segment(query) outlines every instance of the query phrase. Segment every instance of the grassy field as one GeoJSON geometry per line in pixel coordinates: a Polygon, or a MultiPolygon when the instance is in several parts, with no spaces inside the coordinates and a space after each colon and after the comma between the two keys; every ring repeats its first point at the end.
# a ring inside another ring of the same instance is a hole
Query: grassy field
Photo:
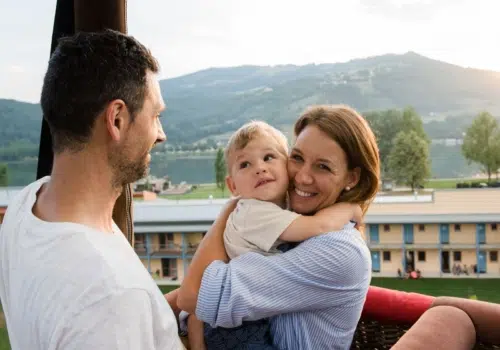
{"type": "MultiPolygon", "coordinates": [[[[391,278],[372,278],[372,285],[403,291],[414,292],[437,296],[443,295],[467,298],[472,294],[475,294],[479,300],[500,303],[500,279],[440,279],[402,280],[391,278]]],[[[4,322],[3,315],[0,308],[0,350],[9,350],[10,346],[4,322]]],[[[160,286],[160,289],[164,294],[176,288],[175,286],[160,286]]]]}
{"type": "Polygon", "coordinates": [[[220,198],[230,198],[230,191],[226,188],[224,192],[217,188],[215,184],[207,184],[205,185],[201,185],[189,193],[181,195],[165,195],[160,196],[161,198],[172,199],[177,199],[181,200],[186,199],[208,199],[211,194],[213,199],[220,198]]]}
{"type": "MultiPolygon", "coordinates": [[[[479,300],[497,303],[500,303],[500,279],[454,279],[434,278],[415,280],[402,280],[394,278],[372,278],[372,285],[392,289],[410,292],[415,292],[435,296],[450,296],[468,298],[470,294],[475,294],[479,300]]],[[[164,294],[176,288],[172,286],[159,286],[164,294]]]]}
{"type": "Polygon", "coordinates": [[[5,321],[4,316],[1,305],[0,303],[0,350],[8,350],[10,349],[10,345],[8,337],[7,330],[5,327],[5,321]]]}
{"type": "Polygon", "coordinates": [[[496,303],[500,303],[500,279],[451,279],[433,278],[417,280],[403,280],[392,278],[372,278],[372,285],[387,288],[410,292],[415,292],[435,296],[450,296],[467,298],[472,294],[476,295],[479,300],[496,303]]]}
{"type": "Polygon", "coordinates": [[[483,179],[479,179],[473,178],[475,179],[436,179],[430,180],[426,183],[425,188],[442,189],[455,189],[457,183],[466,182],[470,183],[471,182],[482,182],[486,183],[488,182],[487,178],[483,179]]]}
{"type": "MultiPolygon", "coordinates": [[[[223,192],[217,188],[215,184],[204,184],[195,189],[189,193],[182,195],[177,195],[159,196],[167,199],[181,200],[186,199],[208,199],[211,194],[213,198],[227,198],[231,195],[227,187],[223,192]]],[[[426,189],[455,189],[457,183],[464,182],[487,182],[487,179],[434,179],[428,181],[425,186],[426,189]]],[[[412,194],[409,192],[405,193],[401,192],[392,192],[391,194],[399,194],[397,195],[406,194],[412,194]]]]}

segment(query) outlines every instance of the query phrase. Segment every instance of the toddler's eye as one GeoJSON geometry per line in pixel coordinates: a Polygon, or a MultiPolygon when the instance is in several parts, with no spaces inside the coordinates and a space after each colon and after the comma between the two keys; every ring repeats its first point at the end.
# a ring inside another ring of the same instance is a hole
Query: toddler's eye
{"type": "Polygon", "coordinates": [[[268,161],[276,158],[273,156],[275,155],[269,154],[264,157],[264,161],[268,161]]]}
{"type": "Polygon", "coordinates": [[[247,161],[243,161],[245,162],[240,163],[240,169],[246,168],[251,164],[247,161]]]}

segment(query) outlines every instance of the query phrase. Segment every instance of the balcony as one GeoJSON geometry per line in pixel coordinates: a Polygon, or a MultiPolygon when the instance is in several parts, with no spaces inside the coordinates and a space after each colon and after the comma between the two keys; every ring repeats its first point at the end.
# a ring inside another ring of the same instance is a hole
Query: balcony
{"type": "Polygon", "coordinates": [[[138,242],[134,244],[134,249],[137,255],[138,254],[140,256],[146,255],[147,250],[146,248],[146,244],[142,242],[138,242]]]}
{"type": "Polygon", "coordinates": [[[182,245],[171,242],[166,243],[162,244],[148,244],[139,242],[134,244],[134,249],[137,255],[141,256],[152,255],[159,256],[180,257],[182,254],[182,245]]]}
{"type": "Polygon", "coordinates": [[[187,256],[188,255],[194,255],[199,245],[198,243],[196,244],[188,243],[186,251],[187,256]]]}
{"type": "Polygon", "coordinates": [[[181,256],[182,252],[182,245],[171,242],[167,242],[169,243],[159,244],[150,244],[149,249],[150,247],[149,251],[151,255],[160,255],[177,256],[181,256]]]}

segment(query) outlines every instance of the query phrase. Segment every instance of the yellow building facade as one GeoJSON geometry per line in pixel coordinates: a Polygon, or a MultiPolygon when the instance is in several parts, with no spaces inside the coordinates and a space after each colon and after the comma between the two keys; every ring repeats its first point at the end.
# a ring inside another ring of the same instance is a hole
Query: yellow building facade
{"type": "MultiPolygon", "coordinates": [[[[373,276],[398,276],[398,271],[419,270],[423,277],[453,276],[458,267],[470,275],[500,277],[500,265],[498,256],[500,249],[500,189],[489,188],[485,189],[464,189],[432,191],[427,194],[415,196],[379,195],[371,205],[365,217],[364,233],[367,245],[371,251],[373,276]]],[[[225,203],[225,199],[172,201],[161,199],[134,202],[135,251],[145,266],[155,278],[177,281],[181,281],[188,269],[192,258],[205,233],[210,227],[225,203]]],[[[0,196],[0,225],[8,204],[8,200],[14,196],[0,196]]]]}

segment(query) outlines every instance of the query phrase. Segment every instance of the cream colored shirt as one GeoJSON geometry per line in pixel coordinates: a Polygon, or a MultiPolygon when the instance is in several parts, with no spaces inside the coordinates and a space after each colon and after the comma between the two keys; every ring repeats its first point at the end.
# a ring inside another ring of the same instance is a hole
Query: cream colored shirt
{"type": "Polygon", "coordinates": [[[228,255],[231,259],[248,252],[255,252],[267,255],[273,255],[281,252],[276,247],[283,242],[279,240],[279,237],[286,229],[300,214],[284,209],[273,203],[254,199],[241,199],[227,221],[224,237],[225,248],[228,255]]]}

